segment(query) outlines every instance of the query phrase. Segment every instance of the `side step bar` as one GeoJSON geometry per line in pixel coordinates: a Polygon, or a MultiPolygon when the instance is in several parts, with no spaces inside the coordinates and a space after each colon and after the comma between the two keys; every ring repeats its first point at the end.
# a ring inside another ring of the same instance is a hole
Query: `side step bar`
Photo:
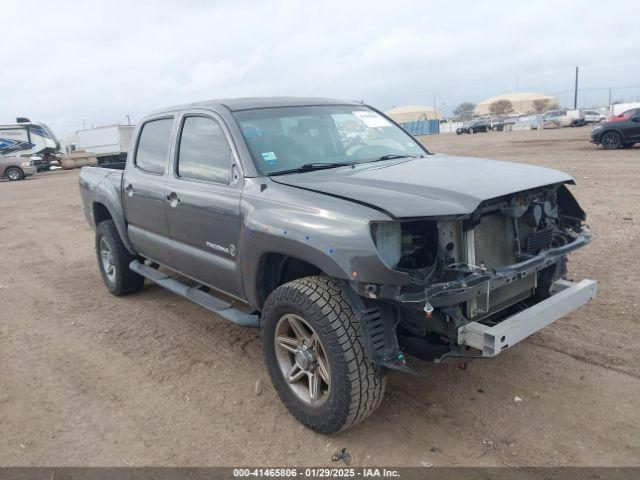
{"type": "Polygon", "coordinates": [[[247,314],[235,308],[230,304],[200,289],[200,285],[191,287],[169,276],[163,272],[155,268],[149,266],[137,260],[133,260],[129,266],[131,270],[161,286],[170,291],[188,299],[211,311],[225,319],[240,326],[247,327],[259,327],[259,317],[256,315],[247,314]]]}

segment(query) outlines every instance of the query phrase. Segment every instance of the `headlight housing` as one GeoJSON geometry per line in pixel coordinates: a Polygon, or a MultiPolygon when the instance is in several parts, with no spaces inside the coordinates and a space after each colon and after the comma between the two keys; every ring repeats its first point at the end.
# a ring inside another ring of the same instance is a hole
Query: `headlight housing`
{"type": "Polygon", "coordinates": [[[375,222],[371,224],[371,233],[379,255],[383,262],[390,268],[396,268],[400,260],[402,251],[401,232],[401,227],[400,222],[375,222]]]}
{"type": "Polygon", "coordinates": [[[31,161],[24,161],[19,164],[23,167],[27,167],[32,166],[32,165],[31,161]]]}
{"type": "Polygon", "coordinates": [[[436,220],[413,220],[400,222],[371,222],[371,232],[379,257],[390,269],[407,270],[417,270],[430,266],[435,262],[438,246],[438,228],[436,220]]]}

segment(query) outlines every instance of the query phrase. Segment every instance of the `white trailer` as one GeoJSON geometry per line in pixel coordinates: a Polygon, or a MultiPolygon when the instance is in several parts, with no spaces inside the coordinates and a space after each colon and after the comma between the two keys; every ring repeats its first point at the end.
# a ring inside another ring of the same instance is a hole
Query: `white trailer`
{"type": "Polygon", "coordinates": [[[68,136],[65,143],[66,155],[63,156],[62,163],[63,168],[74,168],[90,164],[111,164],[125,161],[134,128],[134,125],[109,125],[79,130],[68,136]]]}

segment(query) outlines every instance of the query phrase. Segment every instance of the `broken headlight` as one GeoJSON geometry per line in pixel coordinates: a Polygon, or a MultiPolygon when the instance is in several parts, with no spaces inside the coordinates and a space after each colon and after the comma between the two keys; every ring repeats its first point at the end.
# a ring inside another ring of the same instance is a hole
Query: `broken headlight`
{"type": "Polygon", "coordinates": [[[382,260],[389,268],[401,270],[416,270],[432,265],[435,260],[437,252],[438,235],[437,222],[432,220],[415,220],[403,222],[375,222],[371,224],[371,233],[379,255],[382,260]]]}

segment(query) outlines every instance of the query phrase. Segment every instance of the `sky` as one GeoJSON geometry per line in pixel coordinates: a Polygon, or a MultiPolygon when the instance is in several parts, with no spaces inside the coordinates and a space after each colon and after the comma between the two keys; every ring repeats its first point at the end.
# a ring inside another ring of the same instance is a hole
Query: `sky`
{"type": "Polygon", "coordinates": [[[13,123],[18,115],[49,124],[58,135],[84,127],[127,122],[127,114],[134,123],[148,112],[171,105],[214,98],[285,95],[334,97],[362,101],[382,109],[409,104],[427,104],[449,113],[462,101],[479,102],[491,96],[512,91],[538,91],[558,96],[562,106],[572,106],[575,66],[580,66],[579,107],[607,104],[610,86],[614,100],[632,101],[640,96],[640,39],[637,19],[640,8],[640,0],[618,0],[611,9],[602,1],[401,1],[292,1],[288,0],[180,1],[75,1],[3,0],[3,62],[0,79],[0,123],[13,123]]]}

